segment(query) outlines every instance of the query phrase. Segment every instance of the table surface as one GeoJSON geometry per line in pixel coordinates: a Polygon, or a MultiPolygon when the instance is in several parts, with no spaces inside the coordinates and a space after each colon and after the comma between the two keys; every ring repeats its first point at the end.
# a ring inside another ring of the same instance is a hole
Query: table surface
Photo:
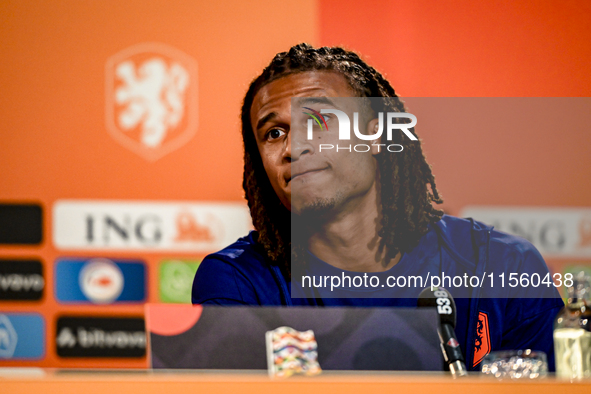
{"type": "Polygon", "coordinates": [[[455,379],[444,373],[375,372],[345,371],[340,372],[330,371],[315,377],[304,377],[298,376],[285,379],[272,379],[263,371],[191,371],[105,370],[59,370],[28,368],[0,368],[0,386],[3,392],[12,394],[19,393],[78,393],[89,394],[100,393],[119,394],[134,393],[149,394],[156,393],[160,394],[192,392],[205,393],[248,393],[259,394],[270,393],[327,394],[370,393],[374,392],[479,394],[520,393],[533,392],[537,394],[551,393],[556,394],[572,390],[583,393],[591,393],[591,379],[573,382],[558,379],[553,376],[536,380],[500,381],[475,373],[465,378],[455,379]]]}

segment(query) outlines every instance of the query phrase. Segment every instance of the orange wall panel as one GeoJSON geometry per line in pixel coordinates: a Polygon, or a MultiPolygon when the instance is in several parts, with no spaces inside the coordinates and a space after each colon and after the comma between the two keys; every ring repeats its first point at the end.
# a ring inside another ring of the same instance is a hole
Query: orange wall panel
{"type": "Polygon", "coordinates": [[[143,259],[147,264],[148,302],[158,302],[158,262],[168,258],[201,259],[206,253],[184,252],[58,250],[52,240],[52,214],[55,201],[64,199],[150,201],[212,201],[244,203],[242,187],[242,144],[239,121],[241,101],[250,82],[274,54],[302,41],[317,43],[317,5],[315,1],[281,2],[262,0],[247,2],[236,0],[212,1],[116,0],[94,1],[61,0],[57,1],[4,1],[0,3],[0,117],[2,121],[0,149],[0,202],[39,202],[44,208],[44,240],[37,246],[0,245],[0,258],[19,257],[37,257],[43,260],[46,282],[45,295],[41,302],[0,302],[2,312],[40,312],[46,320],[46,357],[40,361],[0,361],[1,365],[31,365],[49,367],[146,367],[146,359],[59,359],[55,347],[55,325],[58,314],[87,314],[103,316],[143,315],[143,305],[133,304],[103,305],[61,305],[55,300],[54,262],[59,257],[98,257],[143,259]],[[194,135],[181,146],[156,160],[148,160],[120,143],[108,133],[107,110],[114,97],[107,97],[107,68],[109,59],[129,48],[143,43],[158,43],[182,52],[197,64],[197,108],[187,109],[195,112],[198,125],[194,135]]]}
{"type": "MultiPolygon", "coordinates": [[[[372,65],[385,74],[401,97],[591,97],[591,23],[591,4],[586,1],[500,1],[477,1],[463,0],[431,1],[377,0],[360,3],[353,0],[321,0],[320,5],[320,41],[322,45],[341,45],[359,52],[372,65]]],[[[417,132],[423,139],[427,159],[431,164],[448,213],[459,214],[463,206],[471,204],[557,206],[587,206],[591,200],[591,186],[585,180],[591,176],[591,157],[587,154],[591,141],[585,125],[588,118],[580,105],[588,107],[588,101],[566,102],[554,109],[550,101],[540,101],[536,110],[534,101],[512,108],[510,100],[501,105],[505,112],[492,119],[476,118],[469,106],[480,106],[476,101],[467,100],[465,110],[448,103],[450,108],[454,107],[455,117],[440,111],[430,111],[435,116],[440,115],[440,127],[426,127],[419,117],[417,132]]]]}
{"type": "Polygon", "coordinates": [[[375,66],[386,73],[400,94],[409,97],[477,97],[500,96],[542,97],[587,96],[591,95],[591,74],[588,69],[591,59],[591,29],[589,22],[591,15],[591,3],[579,0],[548,0],[544,1],[528,0],[511,1],[499,0],[478,1],[462,0],[433,1],[429,0],[373,0],[360,3],[354,0],[321,0],[320,5],[320,40],[322,45],[343,45],[360,52],[375,66]]]}

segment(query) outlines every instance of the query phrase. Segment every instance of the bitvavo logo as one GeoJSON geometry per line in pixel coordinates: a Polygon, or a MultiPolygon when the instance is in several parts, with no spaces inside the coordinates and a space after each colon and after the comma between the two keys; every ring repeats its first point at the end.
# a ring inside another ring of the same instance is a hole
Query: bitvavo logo
{"type": "MultiPolygon", "coordinates": [[[[351,140],[351,123],[349,117],[345,112],[335,109],[321,109],[319,112],[307,107],[303,108],[311,112],[303,112],[310,117],[307,123],[307,139],[312,141],[314,121],[320,126],[321,131],[328,130],[328,126],[322,114],[332,114],[336,116],[339,124],[339,140],[351,140]]],[[[410,140],[414,141],[418,140],[409,129],[414,127],[417,123],[417,119],[415,115],[409,113],[393,112],[388,112],[386,119],[386,139],[391,142],[393,130],[401,130],[410,140]],[[401,118],[410,119],[410,123],[395,123],[394,120],[401,118]]],[[[378,139],[382,136],[384,129],[384,112],[378,112],[378,125],[374,134],[362,134],[359,129],[359,113],[354,111],[353,129],[355,136],[360,139],[366,141],[374,141],[378,139]]],[[[344,146],[329,144],[319,144],[319,151],[336,149],[337,153],[340,150],[360,152],[367,152],[372,148],[367,144],[360,144],[344,146]]],[[[377,146],[378,152],[385,146],[388,152],[396,153],[403,151],[403,146],[399,144],[371,144],[377,146]]]]}

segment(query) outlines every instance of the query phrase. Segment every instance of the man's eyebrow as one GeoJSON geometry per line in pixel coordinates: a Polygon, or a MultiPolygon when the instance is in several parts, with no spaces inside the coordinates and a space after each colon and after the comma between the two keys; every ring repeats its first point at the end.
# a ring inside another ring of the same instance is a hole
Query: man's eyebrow
{"type": "Polygon", "coordinates": [[[334,102],[327,97],[306,97],[299,100],[298,99],[298,104],[302,105],[317,104],[327,104],[332,106],[336,106],[334,102]]]}
{"type": "Polygon", "coordinates": [[[277,112],[270,112],[270,113],[266,115],[258,121],[256,126],[256,130],[258,130],[266,123],[274,118],[278,116],[277,112]]]}

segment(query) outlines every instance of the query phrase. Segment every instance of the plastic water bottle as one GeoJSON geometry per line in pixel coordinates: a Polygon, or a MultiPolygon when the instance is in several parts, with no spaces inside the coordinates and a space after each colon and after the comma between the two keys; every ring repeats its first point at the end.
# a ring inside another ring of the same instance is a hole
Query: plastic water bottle
{"type": "Polygon", "coordinates": [[[582,272],[573,278],[573,286],[568,288],[568,303],[556,317],[554,325],[554,338],[556,369],[556,373],[558,377],[574,380],[591,377],[591,289],[589,277],[582,272]]]}

